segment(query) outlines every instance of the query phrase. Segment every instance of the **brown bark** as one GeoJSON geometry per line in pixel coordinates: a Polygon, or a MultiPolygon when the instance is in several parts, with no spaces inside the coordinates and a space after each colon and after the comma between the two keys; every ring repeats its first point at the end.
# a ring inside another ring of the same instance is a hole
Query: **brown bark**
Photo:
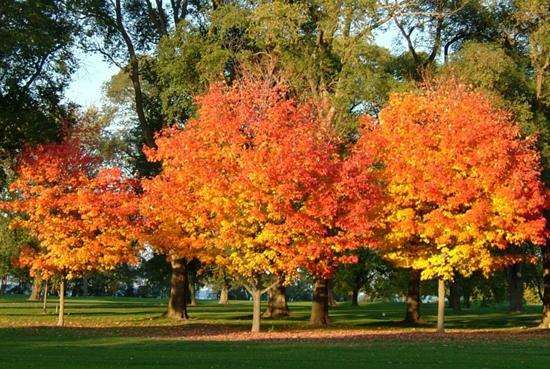
{"type": "Polygon", "coordinates": [[[187,307],[188,291],[188,280],[187,261],[183,258],[175,259],[171,261],[172,272],[170,284],[170,295],[168,304],[167,317],[174,319],[183,320],[188,319],[187,307]]]}
{"type": "Polygon", "coordinates": [[[224,285],[221,290],[220,293],[219,304],[223,304],[224,305],[228,304],[229,296],[229,287],[226,285],[224,285]]]}
{"type": "Polygon", "coordinates": [[[82,279],[82,296],[87,296],[89,295],[88,286],[88,278],[87,276],[83,276],[82,279]]]}
{"type": "Polygon", "coordinates": [[[450,283],[449,296],[449,303],[454,312],[459,312],[461,309],[460,296],[461,298],[461,286],[456,276],[455,279],[450,283]]]}
{"type": "Polygon", "coordinates": [[[545,246],[542,247],[543,263],[543,283],[544,287],[543,298],[543,312],[540,327],[543,328],[550,329],[550,240],[548,240],[545,246]]]}
{"type": "Polygon", "coordinates": [[[284,278],[280,277],[277,282],[278,283],[268,290],[268,306],[266,310],[263,314],[263,317],[268,318],[285,317],[289,315],[289,309],[287,304],[286,295],[286,288],[284,285],[284,278]]]}
{"type": "Polygon", "coordinates": [[[310,320],[310,325],[317,327],[324,327],[329,325],[329,317],[328,310],[329,312],[328,289],[328,280],[321,278],[317,278],[315,281],[313,292],[312,306],[310,320]]]}
{"type": "Polygon", "coordinates": [[[445,306],[445,281],[442,279],[438,279],[438,305],[437,328],[437,332],[442,333],[446,330],[444,328],[445,306]]]}
{"type": "Polygon", "coordinates": [[[64,278],[62,278],[60,283],[59,286],[59,300],[58,319],[57,326],[63,326],[64,324],[64,319],[65,299],[65,285],[66,283],[64,278]]]}
{"type": "Polygon", "coordinates": [[[33,279],[33,283],[30,296],[29,295],[28,301],[39,301],[40,299],[41,288],[42,282],[41,278],[37,277],[33,279]]]}
{"type": "Polygon", "coordinates": [[[196,287],[195,283],[189,283],[189,305],[192,306],[197,306],[196,293],[196,287]]]}
{"type": "Polygon", "coordinates": [[[47,314],[47,303],[49,284],[47,280],[46,280],[44,285],[43,300],[43,305],[42,309],[44,314],[47,314]]]}
{"type": "Polygon", "coordinates": [[[328,303],[329,307],[336,307],[337,305],[337,304],[334,298],[333,288],[332,287],[330,282],[329,280],[327,289],[328,291],[328,303]]]}
{"type": "Polygon", "coordinates": [[[524,286],[522,277],[521,272],[521,264],[517,263],[508,267],[507,273],[508,281],[508,289],[509,307],[509,311],[514,312],[523,312],[524,310],[523,300],[524,290],[524,286]]]}
{"type": "Polygon", "coordinates": [[[262,292],[259,288],[255,287],[251,292],[253,300],[253,314],[251,331],[252,333],[256,333],[260,332],[261,318],[261,296],[262,292]]]}
{"type": "Polygon", "coordinates": [[[6,294],[5,293],[5,292],[7,285],[7,276],[5,275],[3,275],[0,280],[0,295],[6,294]]]}
{"type": "Polygon", "coordinates": [[[408,290],[406,298],[406,315],[404,321],[410,324],[417,324],[421,322],[420,317],[420,280],[421,270],[410,269],[408,290]]]}

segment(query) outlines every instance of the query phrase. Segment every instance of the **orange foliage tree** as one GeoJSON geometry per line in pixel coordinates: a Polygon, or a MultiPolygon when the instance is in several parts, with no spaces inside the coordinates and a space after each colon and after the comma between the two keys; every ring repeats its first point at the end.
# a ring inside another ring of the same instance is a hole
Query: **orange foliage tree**
{"type": "Polygon", "coordinates": [[[70,137],[60,143],[46,144],[25,150],[20,160],[17,172],[17,178],[10,186],[12,200],[2,204],[15,216],[11,226],[26,228],[39,242],[39,247],[35,249],[27,249],[21,254],[20,262],[30,267],[31,274],[47,279],[54,275],[60,276],[62,281],[60,285],[60,304],[58,325],[63,325],[65,279],[70,279],[80,276],[87,271],[108,270],[122,263],[136,261],[133,225],[137,214],[136,183],[125,178],[119,169],[113,168],[98,169],[100,162],[99,158],[86,152],[77,140],[70,137]]]}
{"type": "Polygon", "coordinates": [[[383,167],[382,178],[385,182],[388,200],[384,215],[388,232],[385,238],[385,255],[399,265],[421,270],[423,279],[437,278],[439,282],[440,310],[439,329],[443,330],[444,281],[452,279],[456,272],[466,276],[479,269],[487,274],[506,262],[505,251],[508,246],[530,241],[536,243],[543,242],[544,219],[540,213],[544,202],[540,178],[539,157],[534,149],[532,140],[522,138],[518,127],[507,112],[494,108],[485,96],[452,81],[415,92],[391,95],[388,106],[381,111],[378,124],[370,124],[357,145],[369,154],[378,149],[377,159],[383,167]]]}

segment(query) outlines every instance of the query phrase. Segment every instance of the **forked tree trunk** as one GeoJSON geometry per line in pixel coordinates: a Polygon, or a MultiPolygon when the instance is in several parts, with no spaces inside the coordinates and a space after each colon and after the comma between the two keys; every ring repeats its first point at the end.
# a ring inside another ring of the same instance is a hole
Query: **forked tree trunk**
{"type": "Polygon", "coordinates": [[[438,305],[437,328],[437,332],[442,333],[446,330],[444,329],[445,307],[445,282],[442,278],[438,279],[438,305]]]}
{"type": "Polygon", "coordinates": [[[284,284],[284,277],[279,277],[276,284],[271,288],[267,291],[268,295],[268,306],[266,310],[263,315],[263,317],[268,318],[285,317],[289,315],[289,309],[287,304],[286,293],[286,288],[284,284]]]}
{"type": "Polygon", "coordinates": [[[508,267],[507,273],[508,281],[509,311],[514,312],[523,312],[524,310],[523,300],[524,288],[523,279],[521,273],[521,264],[517,263],[508,267]]]}
{"type": "Polygon", "coordinates": [[[249,292],[251,292],[253,300],[253,314],[251,331],[252,333],[256,333],[260,332],[261,320],[261,296],[262,292],[261,292],[260,288],[256,287],[249,292]]]}
{"type": "Polygon", "coordinates": [[[541,328],[550,329],[550,240],[548,240],[545,246],[542,247],[543,263],[543,284],[544,288],[543,295],[543,312],[540,326],[541,328]]]}
{"type": "Polygon", "coordinates": [[[408,290],[406,298],[406,315],[404,321],[410,324],[417,324],[421,322],[420,317],[420,282],[421,270],[410,269],[409,279],[408,290]]]}
{"type": "Polygon", "coordinates": [[[59,286],[59,300],[58,319],[57,326],[63,326],[64,324],[64,320],[65,300],[65,284],[66,286],[65,278],[62,278],[60,283],[59,286]]]}
{"type": "Polygon", "coordinates": [[[39,301],[40,299],[41,288],[42,282],[41,278],[37,277],[33,278],[33,282],[30,297],[29,295],[28,301],[39,301]]]}
{"type": "Polygon", "coordinates": [[[46,279],[44,286],[43,297],[43,305],[42,309],[44,314],[47,314],[47,303],[48,295],[49,283],[46,279]]]}
{"type": "Polygon", "coordinates": [[[229,289],[227,285],[224,285],[220,291],[219,304],[223,304],[224,305],[228,304],[229,296],[229,289]]]}
{"type": "Polygon", "coordinates": [[[317,327],[325,327],[329,325],[329,317],[328,310],[329,312],[328,289],[328,280],[321,278],[316,278],[313,291],[312,307],[310,319],[310,325],[317,327]]]}
{"type": "Polygon", "coordinates": [[[185,258],[181,258],[179,259],[175,259],[171,261],[171,265],[172,271],[170,285],[170,295],[168,305],[167,316],[173,319],[184,320],[188,319],[187,307],[188,291],[188,279],[187,262],[185,258]]]}

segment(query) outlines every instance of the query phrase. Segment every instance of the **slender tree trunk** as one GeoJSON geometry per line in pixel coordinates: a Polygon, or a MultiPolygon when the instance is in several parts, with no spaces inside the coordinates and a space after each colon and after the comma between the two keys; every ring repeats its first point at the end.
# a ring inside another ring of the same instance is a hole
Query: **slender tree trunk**
{"type": "Polygon", "coordinates": [[[542,247],[543,263],[543,283],[544,287],[543,298],[543,311],[542,318],[540,326],[542,328],[550,329],[550,240],[547,240],[546,245],[542,247]]]}
{"type": "Polygon", "coordinates": [[[351,305],[354,306],[358,306],[359,304],[359,300],[358,302],[359,297],[359,293],[360,289],[359,286],[355,285],[352,291],[352,296],[351,305]]]}
{"type": "Polygon", "coordinates": [[[437,328],[437,332],[442,333],[445,331],[444,325],[445,311],[445,282],[442,278],[438,279],[438,305],[437,328]]]}
{"type": "Polygon", "coordinates": [[[321,278],[316,278],[313,291],[312,307],[310,319],[310,325],[317,327],[325,327],[329,325],[329,317],[328,310],[329,312],[328,289],[328,280],[321,278]]]}
{"type": "Polygon", "coordinates": [[[30,296],[29,295],[28,301],[39,301],[40,299],[41,288],[42,282],[41,278],[37,277],[33,278],[33,283],[30,296]]]}
{"type": "Polygon", "coordinates": [[[337,306],[336,302],[334,298],[333,289],[331,281],[330,282],[329,280],[327,289],[328,291],[328,303],[329,307],[335,307],[337,306]]]}
{"type": "Polygon", "coordinates": [[[286,293],[286,288],[284,285],[284,277],[278,277],[278,283],[268,290],[268,306],[262,317],[270,318],[269,317],[275,318],[278,317],[285,317],[289,315],[289,309],[287,304],[286,293]]]}
{"type": "Polygon", "coordinates": [[[65,278],[62,278],[60,283],[59,286],[59,302],[58,319],[57,326],[63,326],[64,324],[64,320],[65,300],[65,287],[66,283],[65,278]]]}
{"type": "Polygon", "coordinates": [[[223,304],[224,305],[228,304],[229,296],[229,287],[226,285],[224,285],[221,290],[220,293],[219,304],[223,304]]]}
{"type": "Polygon", "coordinates": [[[261,320],[261,293],[262,295],[260,288],[256,287],[254,287],[254,288],[251,292],[253,300],[253,314],[251,331],[252,333],[256,333],[260,332],[261,320]]]}
{"type": "Polygon", "coordinates": [[[47,314],[47,303],[48,295],[49,283],[46,279],[44,286],[43,297],[43,313],[46,314],[47,314]]]}
{"type": "Polygon", "coordinates": [[[197,306],[196,293],[196,285],[194,282],[190,282],[192,283],[189,283],[189,297],[190,295],[189,301],[189,305],[192,306],[197,306]]]}
{"type": "Polygon", "coordinates": [[[89,296],[88,283],[88,278],[85,274],[82,278],[82,296],[89,296]]]}
{"type": "Polygon", "coordinates": [[[4,295],[5,293],[7,277],[6,275],[2,275],[0,279],[0,295],[4,295]]]}
{"type": "Polygon", "coordinates": [[[455,276],[454,280],[450,283],[449,298],[450,307],[452,308],[454,312],[459,312],[461,309],[460,296],[461,298],[461,287],[457,276],[455,276]]]}
{"type": "Polygon", "coordinates": [[[508,267],[507,273],[508,281],[509,311],[514,312],[523,312],[524,310],[523,302],[524,286],[522,277],[521,272],[521,264],[517,263],[508,267]]]}
{"type": "Polygon", "coordinates": [[[172,273],[171,277],[170,294],[168,306],[167,317],[174,319],[183,320],[188,319],[187,307],[188,291],[188,282],[187,261],[183,258],[178,259],[171,260],[172,273]]]}
{"type": "Polygon", "coordinates": [[[406,315],[404,321],[410,324],[417,324],[421,322],[420,317],[420,282],[421,270],[410,269],[408,290],[406,298],[406,315]]]}

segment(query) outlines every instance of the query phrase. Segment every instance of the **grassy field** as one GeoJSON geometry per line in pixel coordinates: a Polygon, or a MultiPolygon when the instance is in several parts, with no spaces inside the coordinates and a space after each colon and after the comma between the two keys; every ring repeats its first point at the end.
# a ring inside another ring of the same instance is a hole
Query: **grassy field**
{"type": "Polygon", "coordinates": [[[55,328],[54,299],[48,314],[42,314],[40,303],[27,302],[24,297],[0,298],[0,369],[41,368],[47,369],[164,368],[413,368],[550,368],[550,333],[535,329],[541,307],[530,306],[523,314],[508,314],[505,308],[478,308],[455,314],[448,311],[447,323],[448,333],[441,335],[433,333],[435,305],[423,305],[424,327],[411,328],[402,326],[403,305],[399,304],[373,303],[354,308],[345,304],[331,310],[332,324],[328,330],[310,330],[307,325],[309,303],[291,303],[292,317],[284,319],[262,321],[264,333],[254,336],[248,334],[251,305],[247,302],[233,302],[227,306],[220,306],[213,302],[200,302],[199,306],[190,308],[191,320],[185,323],[175,323],[162,317],[165,301],[154,299],[120,298],[81,298],[68,300],[65,328],[55,328]]]}

